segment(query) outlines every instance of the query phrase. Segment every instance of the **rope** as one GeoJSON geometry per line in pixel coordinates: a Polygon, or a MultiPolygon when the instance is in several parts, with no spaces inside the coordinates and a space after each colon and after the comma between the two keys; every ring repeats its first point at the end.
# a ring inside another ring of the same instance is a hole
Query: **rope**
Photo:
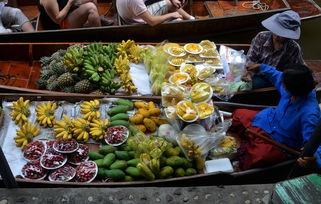
{"type": "Polygon", "coordinates": [[[8,75],[3,75],[1,71],[0,72],[0,84],[3,85],[13,85],[16,81],[16,76],[7,74],[8,75]],[[12,78],[12,80],[10,84],[9,83],[12,78]]]}
{"type": "Polygon", "coordinates": [[[254,0],[252,1],[247,1],[242,4],[242,7],[250,9],[261,10],[261,11],[265,11],[269,9],[269,6],[265,3],[261,3],[260,0],[254,0]]]}

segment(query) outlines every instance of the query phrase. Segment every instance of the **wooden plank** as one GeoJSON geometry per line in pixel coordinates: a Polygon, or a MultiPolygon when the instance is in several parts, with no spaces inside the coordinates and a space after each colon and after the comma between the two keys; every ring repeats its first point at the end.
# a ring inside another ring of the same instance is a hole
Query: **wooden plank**
{"type": "Polygon", "coordinates": [[[224,16],[224,11],[220,6],[218,2],[214,1],[205,1],[205,5],[208,10],[209,14],[214,17],[224,16]]]}

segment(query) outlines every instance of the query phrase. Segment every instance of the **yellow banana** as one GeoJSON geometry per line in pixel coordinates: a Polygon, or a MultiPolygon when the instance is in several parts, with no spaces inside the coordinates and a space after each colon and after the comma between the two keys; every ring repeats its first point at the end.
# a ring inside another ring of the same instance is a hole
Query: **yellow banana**
{"type": "Polygon", "coordinates": [[[108,123],[109,123],[108,119],[103,120],[99,120],[93,119],[93,120],[90,124],[90,134],[92,138],[98,141],[103,139],[106,132],[108,123]]]}
{"type": "Polygon", "coordinates": [[[30,142],[32,142],[33,138],[33,137],[37,136],[40,132],[40,129],[35,126],[37,125],[33,125],[29,122],[26,122],[25,124],[18,129],[16,131],[16,136],[14,137],[15,143],[16,141],[16,146],[20,147],[22,149],[30,142]]]}
{"type": "Polygon", "coordinates": [[[73,135],[73,127],[74,127],[71,119],[69,119],[64,113],[63,115],[63,120],[57,121],[56,122],[54,126],[54,132],[56,136],[56,138],[62,138],[71,139],[73,135]]]}
{"type": "Polygon", "coordinates": [[[88,101],[84,101],[83,104],[79,107],[81,108],[80,113],[84,115],[85,116],[83,116],[85,120],[92,121],[94,119],[98,119],[100,118],[99,107],[100,109],[100,104],[99,100],[95,99],[96,100],[88,101]]]}
{"type": "Polygon", "coordinates": [[[38,123],[41,125],[45,127],[53,127],[55,123],[55,119],[54,114],[57,107],[57,104],[55,103],[51,103],[49,100],[47,103],[43,102],[39,104],[36,108],[37,118],[38,123]]]}
{"type": "Polygon", "coordinates": [[[90,122],[82,118],[77,118],[76,120],[72,120],[73,127],[72,132],[73,130],[73,136],[77,139],[75,140],[82,141],[87,141],[89,139],[90,123],[90,122]]]}
{"type": "Polygon", "coordinates": [[[10,113],[10,115],[17,125],[21,126],[27,122],[28,120],[28,116],[30,115],[29,106],[30,101],[28,100],[26,100],[24,101],[23,97],[20,97],[18,100],[12,103],[13,104],[10,108],[13,112],[10,113]]]}

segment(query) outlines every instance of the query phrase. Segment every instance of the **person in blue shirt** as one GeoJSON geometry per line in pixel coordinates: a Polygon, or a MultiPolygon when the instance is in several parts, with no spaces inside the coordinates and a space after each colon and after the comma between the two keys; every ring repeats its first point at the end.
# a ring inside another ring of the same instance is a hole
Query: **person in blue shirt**
{"type": "MultiPolygon", "coordinates": [[[[244,170],[256,167],[261,167],[275,164],[290,158],[293,156],[282,150],[249,133],[244,132],[246,127],[258,133],[271,138],[277,142],[285,145],[299,151],[302,149],[311,136],[321,116],[320,110],[316,96],[315,87],[315,83],[310,69],[304,65],[300,64],[291,64],[286,67],[284,72],[277,71],[275,67],[270,66],[263,64],[248,65],[248,71],[253,72],[259,72],[265,75],[279,91],[281,96],[278,106],[276,108],[270,107],[259,112],[251,110],[241,109],[236,110],[232,116],[233,121],[232,126],[238,134],[243,135],[245,139],[242,143],[238,151],[240,158],[240,168],[244,170]]],[[[316,161],[317,167],[321,168],[321,147],[319,146],[314,157],[306,157],[298,159],[298,163],[303,167],[309,167],[314,166],[316,161]]]]}

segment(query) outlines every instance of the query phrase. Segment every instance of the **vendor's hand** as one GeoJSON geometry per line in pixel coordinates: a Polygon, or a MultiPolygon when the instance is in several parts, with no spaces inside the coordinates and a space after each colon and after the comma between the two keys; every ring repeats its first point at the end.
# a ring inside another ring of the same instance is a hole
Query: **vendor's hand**
{"type": "Polygon", "coordinates": [[[250,65],[247,65],[246,69],[248,69],[246,70],[250,72],[254,72],[258,71],[258,67],[259,68],[261,64],[249,64],[250,65]]]}
{"type": "Polygon", "coordinates": [[[251,82],[252,80],[252,76],[251,72],[247,71],[245,71],[242,76],[241,79],[242,81],[247,82],[251,82]]]}
{"type": "Polygon", "coordinates": [[[182,7],[182,5],[181,1],[177,0],[171,0],[171,1],[175,8],[176,7],[178,9],[182,7]]]}
{"type": "Polygon", "coordinates": [[[316,157],[312,156],[314,157],[301,157],[297,159],[298,164],[302,167],[305,168],[313,168],[315,165],[316,161],[316,157]]]}
{"type": "Polygon", "coordinates": [[[172,14],[172,18],[177,19],[181,18],[182,19],[183,18],[182,15],[177,12],[173,12],[172,14]]]}

